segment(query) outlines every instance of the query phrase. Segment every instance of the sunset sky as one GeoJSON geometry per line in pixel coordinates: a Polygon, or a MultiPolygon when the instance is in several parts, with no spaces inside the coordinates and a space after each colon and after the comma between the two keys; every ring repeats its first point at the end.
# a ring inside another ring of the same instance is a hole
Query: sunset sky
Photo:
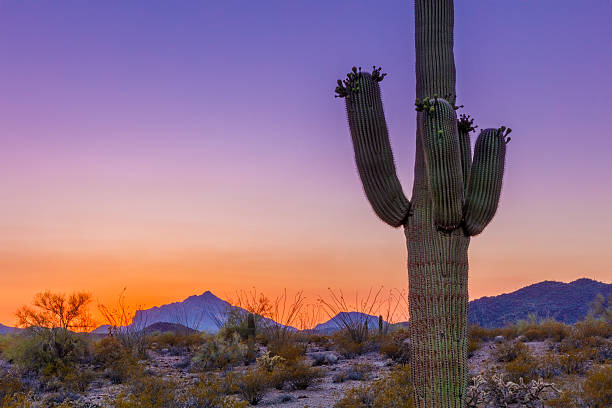
{"type": "MultiPolygon", "coordinates": [[[[96,303],[112,303],[126,286],[128,301],[148,307],[179,300],[209,290],[223,298],[253,286],[269,294],[302,289],[312,302],[330,288],[366,292],[371,286],[407,287],[405,238],[401,229],[394,230],[376,218],[367,202],[356,171],[343,102],[333,97],[334,82],[354,66],[381,65],[388,74],[381,87],[400,179],[406,192],[411,191],[415,128],[414,19],[412,1],[271,1],[64,1],[0,0],[0,324],[15,325],[14,311],[40,291],[90,291],[96,303]]],[[[459,0],[455,2],[455,48],[458,100],[481,128],[505,125],[513,129],[500,208],[486,231],[471,241],[470,252],[470,298],[503,293],[543,280],[569,281],[582,277],[612,282],[612,3],[608,0],[459,0]]]]}

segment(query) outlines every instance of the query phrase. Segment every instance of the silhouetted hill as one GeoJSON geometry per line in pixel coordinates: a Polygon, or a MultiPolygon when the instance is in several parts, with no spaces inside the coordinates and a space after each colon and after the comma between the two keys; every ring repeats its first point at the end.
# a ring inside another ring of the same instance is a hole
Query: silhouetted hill
{"type": "Polygon", "coordinates": [[[162,333],[168,333],[168,332],[180,335],[193,334],[198,332],[195,330],[180,324],[174,323],[161,322],[157,322],[143,329],[144,332],[149,333],[153,333],[157,332],[162,333]]]}
{"type": "Polygon", "coordinates": [[[546,281],[527,286],[514,292],[490,297],[484,297],[470,302],[468,322],[478,324],[484,327],[502,327],[509,323],[514,323],[518,320],[527,318],[530,313],[535,313],[540,318],[552,318],[570,324],[582,319],[588,314],[589,305],[599,293],[606,296],[612,291],[612,285],[588,279],[583,278],[569,283],[546,281]]]}
{"type": "Polygon", "coordinates": [[[0,335],[7,334],[15,333],[21,331],[22,329],[7,326],[0,324],[0,335]]]}
{"type": "MultiPolygon", "coordinates": [[[[357,312],[341,312],[329,320],[314,327],[313,331],[328,334],[345,327],[345,322],[349,324],[356,323],[363,323],[367,320],[368,327],[373,330],[378,329],[378,316],[375,316],[357,312]]],[[[387,325],[387,322],[383,323],[387,325]]]]}

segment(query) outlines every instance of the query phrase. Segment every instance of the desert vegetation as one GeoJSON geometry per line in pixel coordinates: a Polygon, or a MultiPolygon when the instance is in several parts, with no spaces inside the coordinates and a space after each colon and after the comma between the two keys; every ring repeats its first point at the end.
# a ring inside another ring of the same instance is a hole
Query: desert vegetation
{"type": "MultiPolygon", "coordinates": [[[[158,324],[140,330],[111,328],[104,335],[70,330],[71,321],[80,324],[87,318],[88,296],[68,296],[46,293],[37,296],[32,307],[20,309],[19,316],[30,316],[22,322],[37,322],[21,332],[0,336],[0,407],[69,407],[78,408],[113,407],[121,408],[142,407],[164,408],[273,406],[280,407],[407,407],[413,404],[410,356],[411,339],[404,324],[390,324],[386,330],[370,323],[372,316],[359,319],[354,314],[350,325],[360,326],[358,339],[341,324],[331,333],[265,326],[270,316],[299,316],[304,302],[302,294],[284,300],[286,313],[277,312],[281,304],[262,295],[256,298],[272,307],[258,309],[267,315],[247,313],[228,319],[217,333],[198,332],[183,326],[158,324]],[[58,308],[49,305],[73,305],[58,308]]],[[[601,297],[593,304],[592,311],[586,318],[572,325],[534,316],[502,328],[469,327],[469,381],[466,403],[467,407],[608,407],[612,402],[612,307],[601,297]]]]}

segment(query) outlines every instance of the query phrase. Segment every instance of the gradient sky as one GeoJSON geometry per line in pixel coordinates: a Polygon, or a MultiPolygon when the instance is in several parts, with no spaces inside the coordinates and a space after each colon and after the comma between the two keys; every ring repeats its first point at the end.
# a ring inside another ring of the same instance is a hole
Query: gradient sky
{"type": "MultiPolygon", "coordinates": [[[[111,303],[126,286],[130,302],[147,306],[171,302],[209,290],[224,298],[251,285],[274,296],[282,288],[303,289],[312,302],[329,288],[366,292],[370,286],[405,288],[407,281],[404,233],[379,222],[367,203],[357,174],[342,101],[333,98],[334,83],[353,65],[381,65],[389,75],[382,84],[386,113],[400,178],[407,192],[411,191],[415,127],[414,22],[413,1],[151,1],[66,1],[0,0],[0,323],[15,324],[14,311],[40,291],[90,290],[98,302],[111,303]]],[[[612,4],[609,0],[457,0],[455,43],[459,101],[482,127],[513,127],[501,203],[497,216],[482,235],[471,240],[470,297],[504,293],[544,279],[568,281],[583,277],[612,282],[612,4]]]]}

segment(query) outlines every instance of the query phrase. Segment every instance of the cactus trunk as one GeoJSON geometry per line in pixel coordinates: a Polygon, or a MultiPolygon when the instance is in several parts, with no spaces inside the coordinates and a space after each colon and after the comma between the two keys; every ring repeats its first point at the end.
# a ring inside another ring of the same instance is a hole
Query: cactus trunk
{"type": "Polygon", "coordinates": [[[432,222],[433,216],[431,206],[414,204],[414,213],[405,229],[408,251],[409,295],[411,350],[411,379],[415,389],[414,401],[417,408],[446,407],[459,408],[464,406],[466,385],[467,323],[468,291],[467,292],[468,266],[467,251],[470,239],[459,230],[449,234],[438,231],[432,222]]]}
{"type": "Polygon", "coordinates": [[[376,214],[385,222],[393,227],[404,226],[408,250],[409,297],[411,348],[411,378],[416,408],[464,408],[467,383],[468,248],[471,236],[481,233],[492,219],[497,209],[503,177],[508,129],[484,129],[476,141],[473,162],[469,134],[476,128],[469,116],[463,115],[458,121],[455,91],[455,68],[453,52],[453,33],[454,19],[453,0],[415,0],[416,84],[417,132],[413,193],[410,201],[405,197],[396,172],[383,110],[379,84],[385,76],[375,66],[371,74],[354,67],[344,81],[338,81],[337,96],[346,98],[346,106],[357,166],[366,195],[376,214]]]}

